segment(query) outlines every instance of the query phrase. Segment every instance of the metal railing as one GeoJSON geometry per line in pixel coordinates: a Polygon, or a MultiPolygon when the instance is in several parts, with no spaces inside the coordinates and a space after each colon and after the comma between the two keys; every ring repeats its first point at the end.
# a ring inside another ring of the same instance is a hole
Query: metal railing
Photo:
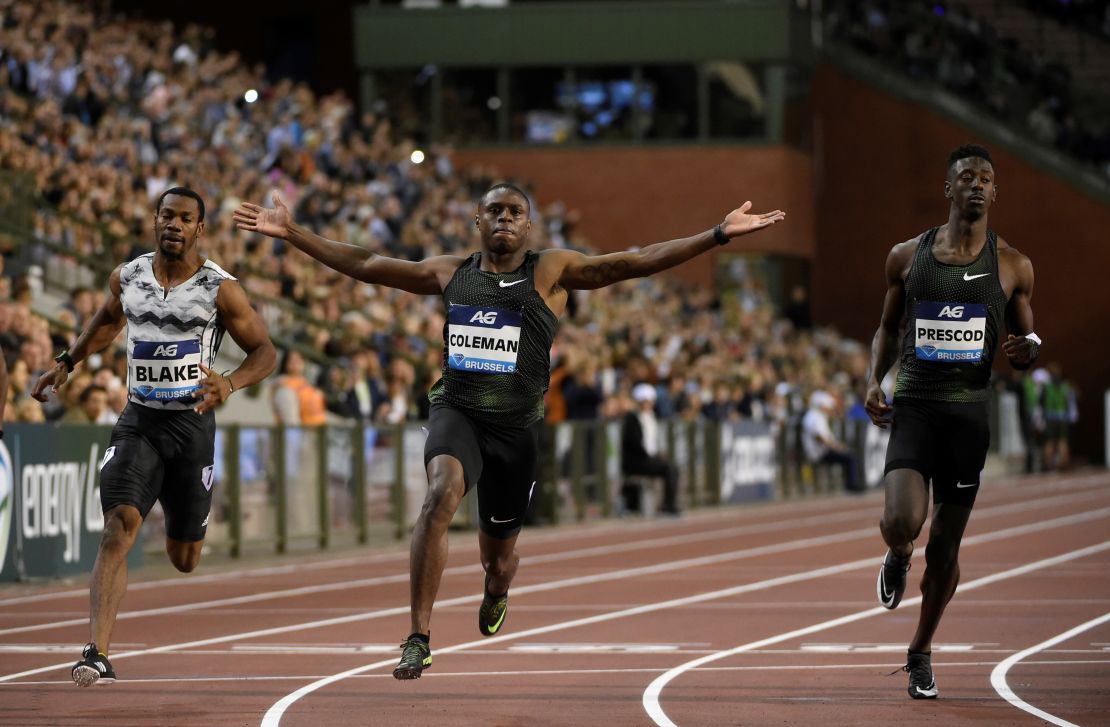
{"type": "MultiPolygon", "coordinates": [[[[387,542],[406,538],[419,512],[427,486],[423,457],[424,436],[420,421],[380,427],[359,424],[306,427],[228,425],[217,428],[216,493],[207,543],[235,557],[264,548],[281,554],[289,550],[387,542]]],[[[775,429],[767,425],[754,425],[758,432],[729,433],[730,426],[709,420],[683,421],[660,421],[660,453],[678,467],[682,507],[710,507],[755,501],[829,495],[844,491],[839,473],[804,462],[796,424],[775,429]],[[726,449],[747,438],[766,438],[768,445],[764,462],[745,462],[744,470],[769,472],[759,488],[722,497],[726,463],[726,449]]],[[[541,470],[526,523],[550,525],[596,520],[624,514],[620,496],[622,484],[632,478],[622,473],[620,445],[621,425],[619,421],[586,421],[544,426],[541,436],[541,470]]],[[[881,456],[886,443],[869,444],[864,423],[846,423],[843,431],[866,467],[868,445],[881,456]]],[[[458,528],[477,527],[476,499],[468,493],[451,526],[458,528]]]]}

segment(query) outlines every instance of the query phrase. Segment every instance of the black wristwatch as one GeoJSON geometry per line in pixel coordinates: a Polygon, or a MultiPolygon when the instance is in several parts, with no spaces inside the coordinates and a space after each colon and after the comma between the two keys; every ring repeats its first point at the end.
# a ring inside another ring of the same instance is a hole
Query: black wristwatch
{"type": "Polygon", "coordinates": [[[726,245],[730,240],[729,236],[723,231],[722,224],[718,224],[713,231],[713,235],[714,239],[718,245],[726,245]]]}
{"type": "Polygon", "coordinates": [[[67,350],[64,350],[52,359],[57,362],[62,363],[66,366],[68,372],[72,373],[75,367],[75,363],[67,350]]]}

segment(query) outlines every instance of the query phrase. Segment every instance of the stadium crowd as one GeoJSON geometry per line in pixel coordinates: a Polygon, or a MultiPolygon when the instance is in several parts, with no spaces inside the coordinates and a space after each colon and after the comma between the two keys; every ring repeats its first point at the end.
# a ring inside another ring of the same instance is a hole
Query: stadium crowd
{"type": "MultiPolygon", "coordinates": [[[[215,48],[207,28],[97,15],[89,6],[49,0],[0,0],[0,172],[22,172],[33,177],[37,204],[33,237],[51,243],[13,257],[13,240],[0,237],[0,250],[25,264],[0,275],[0,341],[11,372],[6,419],[13,421],[113,422],[126,404],[126,357],[118,346],[82,364],[57,399],[42,405],[28,395],[33,382],[103,301],[103,285],[72,286],[63,305],[41,317],[42,266],[48,258],[80,268],[87,257],[118,264],[148,250],[153,199],[166,188],[182,183],[200,191],[208,204],[203,251],[239,278],[262,312],[273,335],[321,355],[313,366],[296,350],[287,351],[268,392],[278,422],[313,425],[338,417],[389,423],[427,416],[426,391],[440,374],[442,317],[440,301],[361,284],[329,271],[283,243],[233,231],[230,212],[243,200],[265,200],[272,187],[280,190],[300,221],[324,234],[389,255],[413,259],[478,249],[472,218],[475,200],[498,176],[494,169],[455,169],[449,148],[429,148],[420,164],[414,139],[396,130],[386,114],[359,114],[342,92],[318,96],[305,85],[267,80],[265,70],[215,48]]],[[[654,384],[660,417],[798,421],[816,391],[835,396],[840,416],[858,405],[868,357],[864,345],[812,325],[804,296],[780,313],[759,280],[749,279],[722,295],[662,277],[575,294],[553,349],[552,386],[547,399],[549,421],[620,417],[635,407],[630,393],[637,382],[654,384]]],[[[576,228],[576,214],[557,202],[533,209],[532,246],[589,247],[576,228]]]]}
{"type": "Polygon", "coordinates": [[[1110,0],[1023,0],[1022,4],[1040,15],[1050,17],[1063,24],[1110,40],[1110,0]]]}
{"type": "MultiPolygon", "coordinates": [[[[1110,126],[1100,108],[1075,101],[1069,69],[1031,52],[1012,39],[1003,37],[989,24],[959,3],[929,2],[889,2],[885,0],[831,0],[827,4],[826,35],[893,66],[916,82],[937,84],[989,113],[993,117],[1084,164],[1094,164],[1102,174],[1110,177],[1110,126]]],[[[1107,3],[1052,3],[1047,1],[1030,3],[1044,13],[1050,5],[1059,5],[1066,16],[1078,18],[1081,4],[1083,13],[1095,13],[1107,3]]],[[[1105,20],[1110,28],[1110,13],[1105,20]]]]}

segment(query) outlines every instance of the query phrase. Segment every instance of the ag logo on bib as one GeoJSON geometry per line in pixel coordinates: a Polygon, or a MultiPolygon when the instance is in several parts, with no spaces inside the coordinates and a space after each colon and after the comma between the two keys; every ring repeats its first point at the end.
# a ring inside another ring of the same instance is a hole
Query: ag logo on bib
{"type": "Polygon", "coordinates": [[[200,365],[202,361],[200,341],[193,339],[180,341],[134,341],[130,354],[129,369],[129,383],[132,395],[143,401],[168,401],[193,399],[201,377],[200,365]]]}
{"type": "Polygon", "coordinates": [[[448,329],[447,333],[448,365],[451,369],[485,374],[508,374],[516,371],[522,321],[522,313],[517,311],[450,304],[448,311],[448,329]]]}
{"type": "Polygon", "coordinates": [[[964,304],[940,302],[920,301],[916,304],[914,325],[916,357],[920,360],[939,362],[958,362],[977,363],[983,360],[985,341],[987,304],[964,304]]]}

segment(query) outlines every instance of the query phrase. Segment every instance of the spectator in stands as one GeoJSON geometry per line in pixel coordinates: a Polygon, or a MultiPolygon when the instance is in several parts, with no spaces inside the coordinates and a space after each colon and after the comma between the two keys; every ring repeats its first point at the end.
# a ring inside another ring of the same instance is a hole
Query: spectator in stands
{"type": "MultiPolygon", "coordinates": [[[[266,79],[264,69],[245,66],[235,54],[215,51],[208,30],[177,30],[163,23],[106,15],[93,5],[44,0],[0,1],[0,168],[27,172],[39,199],[34,234],[74,255],[33,250],[75,288],[100,287],[75,256],[93,256],[120,262],[147,249],[134,235],[148,225],[147,190],[187,176],[213,200],[206,252],[229,261],[270,327],[305,346],[354,361],[373,347],[382,364],[401,358],[419,362],[425,348],[441,351],[442,316],[403,293],[367,286],[307,264],[307,257],[283,244],[231,233],[230,213],[242,199],[262,197],[271,185],[288,191],[299,220],[319,221],[324,233],[379,252],[394,251],[417,258],[472,249],[478,244],[471,220],[473,196],[491,185],[490,169],[456,169],[446,148],[432,148],[424,165],[411,163],[412,135],[382,112],[360,117],[344,94],[316,95],[304,85],[266,79]],[[242,100],[245,88],[259,89],[255,103],[242,100]],[[427,324],[414,330],[405,322],[414,318],[427,324]]],[[[739,405],[755,417],[777,382],[803,392],[853,365],[838,336],[820,331],[804,335],[775,319],[765,286],[747,281],[738,296],[719,299],[712,289],[687,290],[662,277],[572,296],[563,326],[568,360],[594,359],[598,368],[579,416],[595,418],[620,407],[615,393],[645,379],[680,397],[685,388],[685,416],[694,417],[717,381],[726,382],[719,406],[709,407],[708,416],[737,417],[739,405]],[[685,384],[670,382],[682,372],[691,376],[685,384]],[[731,382],[751,382],[738,393],[731,382]]],[[[32,313],[33,287],[10,274],[0,277],[0,342],[35,370],[45,368],[70,334],[49,328],[32,313]],[[2,293],[6,285],[21,298],[18,306],[2,293]]],[[[421,414],[428,382],[423,369],[386,392],[385,380],[370,373],[371,418],[399,420],[421,414]]],[[[534,209],[533,239],[536,247],[584,248],[577,212],[555,202],[534,209]]],[[[368,401],[334,366],[321,382],[329,409],[339,415],[353,396],[361,419],[368,401]]],[[[904,12],[892,6],[872,18],[875,33],[890,33],[904,12]]],[[[97,305],[78,289],[70,316],[78,326],[97,305]]],[[[108,361],[119,378],[127,377],[122,351],[108,361]]],[[[670,396],[659,405],[671,414],[670,396]]],[[[300,399],[289,409],[300,415],[300,399]]],[[[925,42],[923,53],[938,52],[925,42]]]]}
{"type": "Polygon", "coordinates": [[[99,306],[95,294],[91,289],[79,286],[70,290],[69,301],[65,308],[74,315],[74,326],[79,329],[87,325],[92,316],[99,306]]]}
{"type": "Polygon", "coordinates": [[[1048,375],[1043,387],[1042,400],[1045,424],[1044,439],[1044,465],[1046,470],[1051,471],[1063,470],[1070,467],[1069,431],[1074,403],[1070,384],[1064,379],[1060,365],[1053,361],[1045,367],[1048,375]]]}
{"type": "MultiPolygon", "coordinates": [[[[1046,56],[1009,38],[1000,38],[991,23],[991,3],[983,3],[976,14],[966,6],[951,6],[944,3],[877,3],[870,0],[826,0],[825,25],[829,37],[876,59],[884,67],[900,71],[920,83],[934,83],[1016,127],[1026,126],[1030,137],[1104,173],[1110,172],[1110,128],[1104,122],[1099,100],[1083,102],[1088,93],[1073,93],[1070,70],[1061,66],[1055,57],[1046,56]]],[[[1102,17],[1110,19],[1110,5],[1103,0],[1106,11],[1072,12],[1079,7],[1090,11],[1089,3],[1027,0],[1031,5],[1055,9],[1064,19],[1086,19],[1077,25],[1088,30],[1097,28],[1102,17]]]]}
{"type": "Polygon", "coordinates": [[[378,352],[372,348],[368,348],[355,354],[351,360],[351,386],[347,394],[347,404],[354,417],[366,423],[374,420],[376,412],[387,399],[387,387],[382,375],[382,364],[378,352]]]}
{"type": "MultiPolygon", "coordinates": [[[[666,513],[676,515],[680,512],[678,504],[678,473],[675,465],[659,455],[660,426],[654,410],[657,397],[655,387],[647,383],[639,383],[632,389],[632,398],[635,403],[635,409],[628,412],[623,418],[622,429],[621,465],[623,474],[661,478],[663,483],[663,497],[660,511],[666,513]]],[[[625,484],[622,488],[625,509],[629,511],[640,510],[639,491],[625,484]]]]}
{"type": "Polygon", "coordinates": [[[792,290],[789,303],[785,306],[784,315],[793,325],[796,330],[810,330],[813,326],[809,298],[805,287],[801,285],[795,285],[792,290]]]}
{"type": "Polygon", "coordinates": [[[379,422],[390,424],[395,424],[403,422],[408,418],[412,404],[412,393],[415,380],[415,370],[411,363],[400,359],[394,359],[390,364],[386,380],[386,397],[376,415],[379,422]]]}
{"type": "Polygon", "coordinates": [[[9,381],[8,368],[2,347],[0,347],[0,391],[3,395],[0,398],[0,439],[3,439],[4,433],[5,412],[7,408],[7,397],[9,385],[9,381]]]}
{"type": "Polygon", "coordinates": [[[703,405],[701,410],[702,416],[708,419],[719,421],[726,421],[735,419],[739,416],[733,396],[732,386],[727,381],[719,381],[712,386],[712,398],[703,405]]]}
{"type": "Polygon", "coordinates": [[[79,405],[68,410],[60,421],[64,424],[114,424],[118,417],[108,405],[108,391],[102,386],[95,384],[90,384],[83,389],[78,398],[79,405]]]}
{"type": "Polygon", "coordinates": [[[845,444],[837,438],[832,429],[830,419],[837,410],[837,399],[831,394],[820,389],[811,393],[809,407],[802,420],[802,439],[805,455],[810,465],[820,465],[825,464],[842,467],[845,487],[849,491],[858,491],[856,458],[845,444]]]}
{"type": "Polygon", "coordinates": [[[277,422],[290,426],[319,426],[325,424],[327,420],[324,394],[321,390],[308,382],[304,376],[304,359],[297,350],[286,350],[280,369],[280,373],[272,388],[272,405],[277,422]]]}
{"type": "Polygon", "coordinates": [[[581,355],[576,357],[569,377],[564,381],[563,389],[566,405],[566,419],[574,421],[592,421],[599,419],[599,410],[605,398],[600,383],[596,360],[587,355],[581,355]]]}
{"type": "Polygon", "coordinates": [[[666,385],[659,394],[655,409],[661,419],[688,419],[693,411],[696,416],[696,408],[688,389],[688,380],[684,373],[672,372],[666,381],[666,385]]]}
{"type": "Polygon", "coordinates": [[[8,368],[7,384],[4,390],[6,404],[4,415],[8,421],[17,422],[40,422],[45,420],[41,404],[30,396],[30,388],[31,372],[27,363],[24,359],[16,357],[8,368]]]}

